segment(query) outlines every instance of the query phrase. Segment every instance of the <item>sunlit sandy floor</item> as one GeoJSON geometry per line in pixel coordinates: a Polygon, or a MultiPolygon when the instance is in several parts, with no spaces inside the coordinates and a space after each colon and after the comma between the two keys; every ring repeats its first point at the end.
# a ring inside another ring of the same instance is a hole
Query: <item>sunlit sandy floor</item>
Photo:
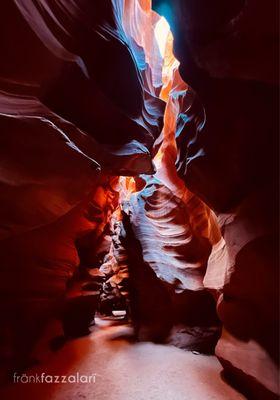
{"type": "Polygon", "coordinates": [[[89,383],[60,383],[14,384],[0,394],[1,399],[6,400],[20,399],[37,400],[77,400],[81,399],[108,400],[185,400],[189,399],[200,400],[212,399],[217,400],[234,400],[245,399],[222,381],[219,375],[221,368],[215,357],[197,355],[169,346],[158,345],[150,343],[131,343],[121,338],[122,334],[127,332],[129,328],[124,326],[108,326],[100,324],[90,336],[69,342],[60,350],[52,355],[46,363],[29,371],[29,375],[41,374],[43,371],[46,375],[57,376],[76,376],[77,371],[80,375],[89,376],[96,373],[95,382],[89,383]]]}

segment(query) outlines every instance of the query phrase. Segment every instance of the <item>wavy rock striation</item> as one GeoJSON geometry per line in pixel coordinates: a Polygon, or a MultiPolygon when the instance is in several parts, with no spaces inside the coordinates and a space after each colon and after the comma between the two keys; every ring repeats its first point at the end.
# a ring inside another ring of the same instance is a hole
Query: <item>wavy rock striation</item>
{"type": "Polygon", "coordinates": [[[4,1],[1,5],[1,49],[0,83],[1,169],[0,183],[2,188],[0,198],[1,220],[1,258],[3,262],[0,274],[3,283],[1,309],[1,346],[3,350],[4,368],[20,368],[27,364],[28,354],[48,317],[53,315],[57,304],[62,304],[67,284],[76,271],[81,259],[89,257],[88,243],[99,241],[118,202],[118,197],[114,187],[114,176],[154,172],[150,151],[161,130],[164,103],[151,93],[143,89],[143,82],[138,66],[119,21],[122,11],[118,4],[110,1],[78,1],[68,2],[57,0],[19,1],[4,1]]]}
{"type": "Polygon", "coordinates": [[[0,69],[0,121],[1,131],[0,192],[1,306],[0,348],[4,361],[0,371],[24,368],[30,362],[29,355],[47,320],[55,315],[63,320],[65,337],[73,337],[86,332],[97,308],[105,315],[123,307],[130,313],[139,340],[168,341],[185,349],[210,352],[217,341],[219,322],[216,311],[223,326],[222,335],[216,347],[216,353],[224,367],[224,377],[252,399],[276,398],[278,353],[277,270],[276,181],[277,123],[276,119],[277,41],[276,1],[271,0],[264,6],[251,0],[212,1],[210,6],[205,0],[35,0],[4,0],[1,5],[0,50],[2,55],[0,69]]]}
{"type": "Polygon", "coordinates": [[[216,265],[205,278],[205,285],[223,289],[218,304],[218,313],[224,326],[224,331],[216,350],[218,356],[224,366],[226,379],[243,391],[250,399],[276,398],[279,391],[277,383],[278,345],[278,287],[277,244],[278,230],[275,223],[277,216],[277,196],[275,190],[278,178],[272,171],[276,171],[278,141],[277,106],[277,54],[278,42],[277,5],[275,1],[270,1],[265,5],[251,1],[212,2],[179,0],[164,2],[157,0],[152,2],[155,10],[164,14],[170,23],[174,36],[175,53],[180,62],[180,73],[196,92],[205,110],[205,117],[193,107],[184,118],[189,120],[183,129],[177,125],[181,138],[185,138],[185,151],[179,150],[177,162],[178,173],[190,189],[217,212],[229,259],[222,278],[216,265]],[[191,125],[194,115],[199,117],[200,124],[191,125]]]}

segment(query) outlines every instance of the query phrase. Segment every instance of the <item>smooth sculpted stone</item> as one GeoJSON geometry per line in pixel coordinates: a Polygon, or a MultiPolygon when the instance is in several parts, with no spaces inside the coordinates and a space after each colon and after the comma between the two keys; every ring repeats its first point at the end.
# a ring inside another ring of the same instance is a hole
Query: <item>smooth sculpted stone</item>
{"type": "Polygon", "coordinates": [[[276,338],[279,334],[279,312],[278,308],[279,290],[275,285],[278,280],[278,256],[279,228],[275,222],[278,218],[278,156],[278,71],[277,49],[279,45],[277,1],[271,0],[265,5],[259,2],[234,0],[226,2],[219,0],[213,2],[185,0],[168,1],[154,0],[152,7],[167,18],[174,36],[174,52],[180,63],[179,70],[184,80],[193,88],[194,102],[179,116],[176,132],[178,150],[176,162],[178,174],[190,190],[198,196],[217,213],[227,255],[227,263],[222,266],[217,255],[213,255],[211,270],[207,270],[204,283],[222,292],[218,305],[218,314],[225,328],[217,348],[217,353],[225,369],[224,375],[228,381],[234,384],[251,399],[274,398],[280,394],[275,371],[279,364],[278,356],[279,350],[276,338]],[[222,267],[219,277],[218,264],[222,267]]]}

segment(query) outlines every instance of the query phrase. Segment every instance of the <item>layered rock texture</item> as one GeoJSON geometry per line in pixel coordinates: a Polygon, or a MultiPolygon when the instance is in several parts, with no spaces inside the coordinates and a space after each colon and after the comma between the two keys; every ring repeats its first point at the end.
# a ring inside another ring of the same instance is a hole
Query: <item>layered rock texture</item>
{"type": "Polygon", "coordinates": [[[215,352],[224,367],[224,378],[251,399],[277,399],[278,331],[277,198],[277,58],[277,5],[273,0],[263,5],[250,0],[211,1],[195,0],[66,0],[4,0],[2,5],[0,47],[2,57],[0,66],[1,186],[0,200],[1,306],[0,346],[3,376],[27,366],[32,349],[48,320],[55,317],[61,320],[66,339],[87,334],[96,312],[107,317],[122,311],[131,322],[138,340],[171,343],[184,349],[207,353],[215,352]]]}
{"type": "MultiPolygon", "coordinates": [[[[217,214],[229,257],[224,283],[221,288],[220,274],[214,265],[215,271],[212,275],[211,286],[223,290],[218,302],[218,314],[224,326],[223,335],[215,350],[225,369],[225,377],[244,391],[249,398],[276,398],[277,389],[278,338],[278,312],[277,217],[277,162],[278,136],[276,87],[278,70],[277,59],[278,40],[277,25],[277,2],[271,1],[265,5],[251,1],[210,2],[177,0],[164,2],[154,0],[153,5],[158,12],[163,12],[170,23],[174,36],[174,50],[180,62],[180,74],[192,86],[204,107],[205,115],[191,135],[187,124],[184,136],[186,152],[180,150],[177,165],[179,174],[189,189],[206,202],[217,214]]],[[[206,276],[205,285],[210,283],[206,276]]]]}
{"type": "Polygon", "coordinates": [[[121,23],[122,9],[116,4],[102,0],[93,4],[89,1],[63,2],[6,1],[2,4],[1,23],[1,52],[6,55],[1,60],[1,94],[0,107],[2,134],[1,139],[1,249],[3,264],[1,270],[2,293],[1,310],[2,319],[1,330],[4,366],[21,367],[34,341],[31,335],[38,336],[40,323],[36,320],[45,319],[65,294],[66,285],[80,263],[79,251],[82,259],[89,257],[91,243],[98,243],[118,203],[118,194],[116,190],[119,176],[154,172],[150,151],[161,131],[164,103],[144,88],[137,65],[126,40],[121,23]]]}

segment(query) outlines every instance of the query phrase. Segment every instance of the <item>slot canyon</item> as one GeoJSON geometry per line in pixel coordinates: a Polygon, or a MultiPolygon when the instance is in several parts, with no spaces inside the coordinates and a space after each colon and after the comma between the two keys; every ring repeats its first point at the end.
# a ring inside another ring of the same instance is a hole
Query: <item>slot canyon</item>
{"type": "Polygon", "coordinates": [[[0,252],[1,256],[0,399],[59,400],[188,400],[275,400],[279,398],[279,363],[278,162],[279,102],[278,95],[279,39],[278,1],[233,0],[2,0],[0,19],[0,125],[1,129],[0,164],[0,252]],[[64,377],[67,381],[54,382],[54,377],[64,377]],[[32,381],[35,375],[44,381],[32,381]]]}

